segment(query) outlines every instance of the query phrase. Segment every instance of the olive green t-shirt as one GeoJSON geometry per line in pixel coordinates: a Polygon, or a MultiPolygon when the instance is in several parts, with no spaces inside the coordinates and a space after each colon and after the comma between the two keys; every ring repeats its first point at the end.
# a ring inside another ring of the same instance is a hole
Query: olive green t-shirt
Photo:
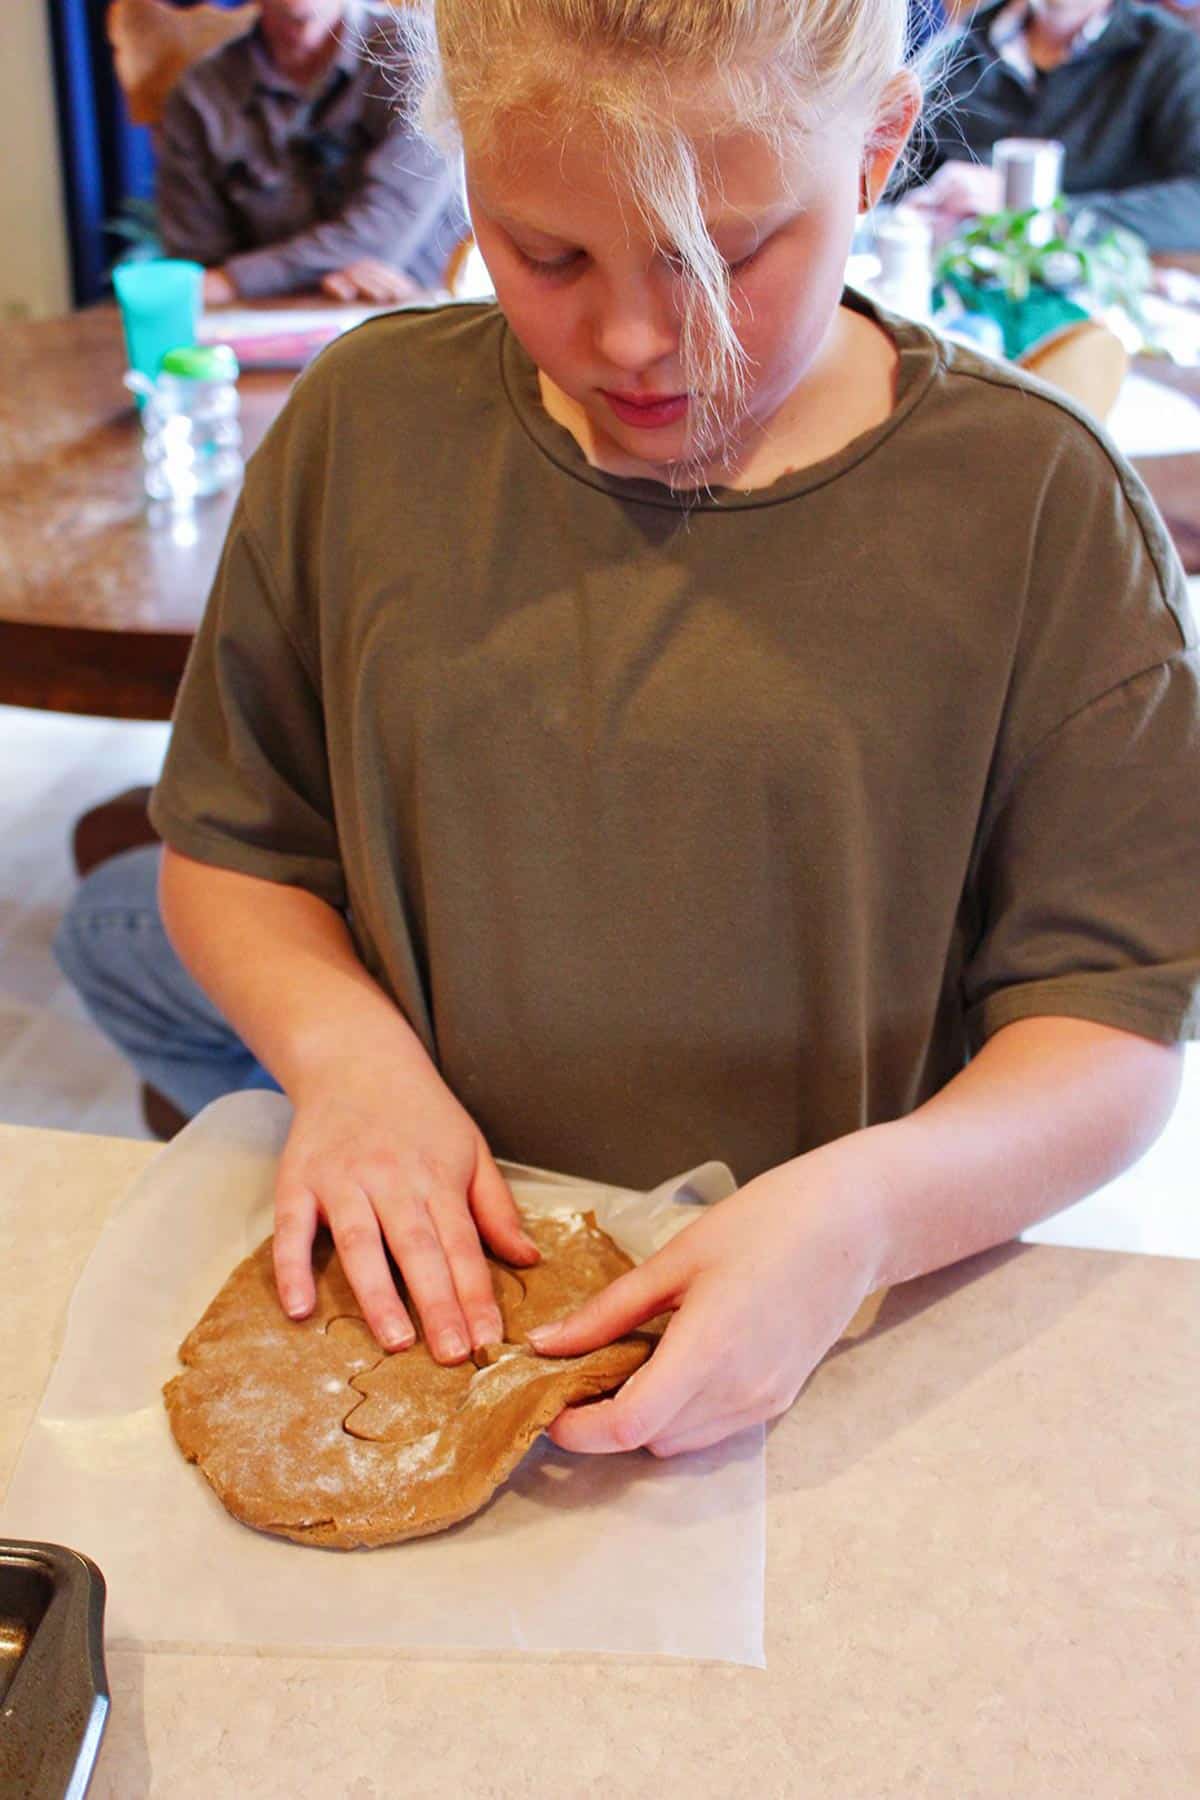
{"type": "Polygon", "coordinates": [[[151,816],[165,839],[192,858],[304,888],[347,912],[362,961],[406,1015],[498,1155],[620,1183],[647,1185],[711,1156],[726,1159],[742,1181],[827,1139],[906,1113],[946,1082],[997,1027],[1036,1014],[1070,1015],[1173,1041],[1200,1023],[1200,660],[1179,565],[1140,483],[1093,425],[1042,386],[890,318],[901,361],[894,413],[832,458],[750,493],[721,488],[683,504],[659,484],[598,473],[539,403],[536,371],[493,306],[457,306],[383,317],[346,336],[311,367],[253,461],[179,699],[174,736],[151,816]]]}

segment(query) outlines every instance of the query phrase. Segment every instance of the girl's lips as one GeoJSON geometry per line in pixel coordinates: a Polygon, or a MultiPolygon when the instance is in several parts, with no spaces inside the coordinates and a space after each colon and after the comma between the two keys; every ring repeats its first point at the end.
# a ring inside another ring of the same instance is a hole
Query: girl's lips
{"type": "Polygon", "coordinates": [[[687,393],[645,400],[607,390],[599,390],[614,413],[623,423],[642,428],[658,428],[675,423],[686,414],[689,398],[687,393]]]}

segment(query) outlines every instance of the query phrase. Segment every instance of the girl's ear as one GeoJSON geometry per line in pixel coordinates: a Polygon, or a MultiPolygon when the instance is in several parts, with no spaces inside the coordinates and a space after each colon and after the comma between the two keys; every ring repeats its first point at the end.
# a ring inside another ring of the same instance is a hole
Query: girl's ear
{"type": "Polygon", "coordinates": [[[920,83],[910,69],[897,72],[885,91],[876,117],[868,132],[860,175],[860,211],[867,212],[878,202],[885,190],[893,169],[905,147],[920,114],[923,96],[920,83]]]}

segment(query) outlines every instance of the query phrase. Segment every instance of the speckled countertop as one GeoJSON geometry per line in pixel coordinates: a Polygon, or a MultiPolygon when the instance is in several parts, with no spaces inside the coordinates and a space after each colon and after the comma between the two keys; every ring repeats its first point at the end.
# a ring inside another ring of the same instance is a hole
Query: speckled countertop
{"type": "MultiPolygon", "coordinates": [[[[1041,1247],[1010,1247],[891,1293],[870,1336],[830,1358],[769,1441],[768,1669],[575,1658],[369,1659],[109,1652],[113,1712],[91,1793],[93,1799],[372,1800],[498,1800],[750,1795],[842,1800],[1176,1796],[1200,1791],[1200,1406],[1200,1263],[1041,1247]]],[[[106,1215],[153,1153],[151,1144],[0,1126],[0,1486],[6,1483],[54,1356],[69,1295],[106,1215]]]]}

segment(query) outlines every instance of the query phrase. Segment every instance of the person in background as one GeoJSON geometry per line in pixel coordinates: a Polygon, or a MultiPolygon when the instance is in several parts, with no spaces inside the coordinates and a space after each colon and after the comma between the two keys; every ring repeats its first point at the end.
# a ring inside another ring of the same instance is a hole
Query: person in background
{"type": "Polygon", "coordinates": [[[1188,27],[1161,8],[1125,0],[998,0],[979,11],[950,51],[913,179],[922,184],[905,198],[946,218],[968,217],[995,211],[1004,204],[998,176],[989,164],[993,144],[1005,137],[1058,138],[1065,146],[1063,190],[1071,210],[1093,209],[1104,222],[1126,227],[1141,235],[1152,251],[1200,249],[1200,42],[1188,27]]]}
{"type": "Polygon", "coordinates": [[[163,118],[159,151],[158,199],[161,235],[168,254],[192,258],[206,265],[204,296],[208,306],[319,287],[339,299],[388,304],[441,285],[446,261],[467,228],[458,175],[406,121],[396,104],[397,54],[387,10],[339,0],[262,0],[257,26],[190,68],[171,95],[163,118]]]}

